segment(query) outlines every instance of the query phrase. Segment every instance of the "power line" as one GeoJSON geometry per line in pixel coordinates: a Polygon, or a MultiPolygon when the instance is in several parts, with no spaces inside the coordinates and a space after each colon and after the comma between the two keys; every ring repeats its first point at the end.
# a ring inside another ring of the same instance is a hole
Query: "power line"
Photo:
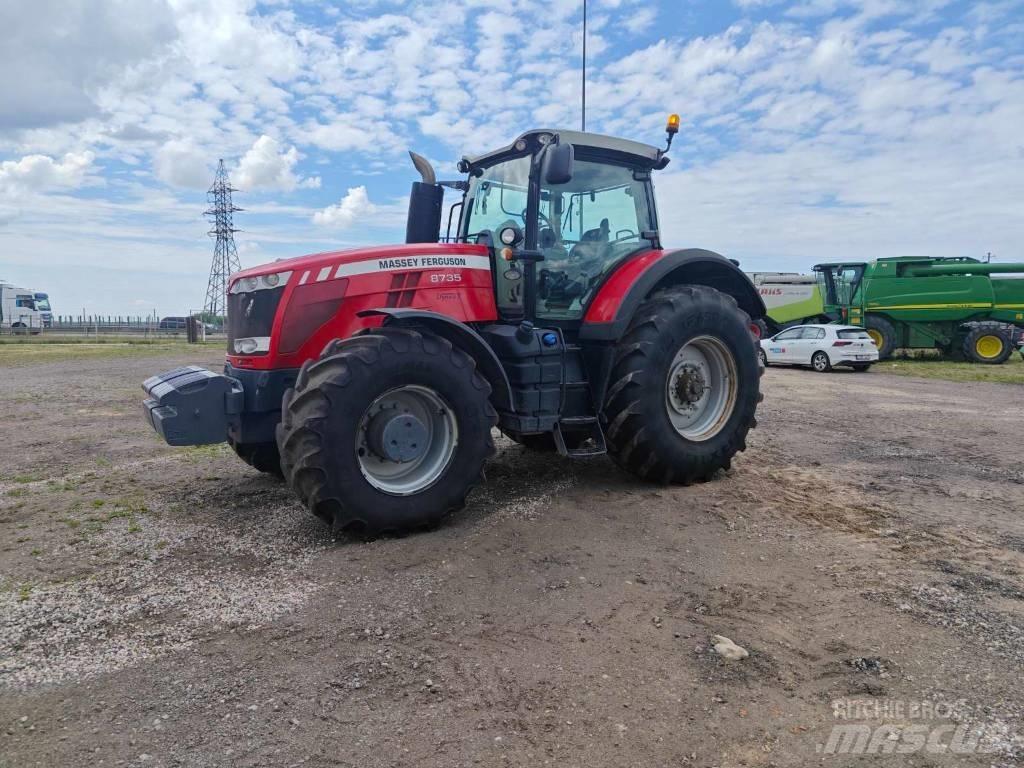
{"type": "Polygon", "coordinates": [[[233,205],[231,192],[238,191],[231,186],[223,160],[220,159],[214,181],[208,192],[207,196],[210,207],[204,215],[210,217],[213,227],[208,233],[210,237],[215,238],[214,254],[210,273],[204,310],[208,317],[225,317],[227,312],[227,287],[229,275],[241,269],[233,234],[238,230],[233,227],[233,213],[244,210],[233,205]]]}

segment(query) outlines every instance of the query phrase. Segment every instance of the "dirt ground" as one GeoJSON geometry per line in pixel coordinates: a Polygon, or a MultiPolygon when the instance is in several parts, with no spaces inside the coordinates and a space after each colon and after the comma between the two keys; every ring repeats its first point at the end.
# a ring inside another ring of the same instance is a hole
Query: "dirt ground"
{"type": "Polygon", "coordinates": [[[246,468],[226,448],[169,449],[142,423],[139,381],[185,361],[216,365],[219,353],[203,349],[194,360],[186,353],[34,363],[0,372],[0,766],[595,766],[1018,765],[1024,758],[1024,691],[1024,469],[1019,448],[1024,422],[1021,385],[935,381],[886,375],[770,369],[764,379],[765,399],[747,451],[716,481],[688,488],[644,485],[616,471],[605,458],[575,463],[502,442],[468,508],[432,532],[368,543],[337,541],[275,481],[246,468]],[[749,651],[746,659],[728,662],[710,648],[712,635],[725,635],[749,651]],[[870,727],[871,744],[835,744],[834,725],[870,727]],[[950,743],[955,729],[984,736],[977,746],[950,743]]]}

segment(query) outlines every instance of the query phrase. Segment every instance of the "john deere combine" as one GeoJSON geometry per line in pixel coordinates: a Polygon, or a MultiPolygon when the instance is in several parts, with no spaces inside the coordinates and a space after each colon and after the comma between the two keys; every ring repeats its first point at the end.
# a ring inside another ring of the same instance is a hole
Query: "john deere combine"
{"type": "Polygon", "coordinates": [[[1024,332],[1024,263],[984,263],[972,258],[895,257],[878,259],[872,262],[818,264],[814,268],[823,300],[825,313],[839,321],[866,327],[878,346],[881,360],[889,356],[896,349],[938,348],[948,355],[986,364],[1000,364],[1008,358],[1024,332]]]}

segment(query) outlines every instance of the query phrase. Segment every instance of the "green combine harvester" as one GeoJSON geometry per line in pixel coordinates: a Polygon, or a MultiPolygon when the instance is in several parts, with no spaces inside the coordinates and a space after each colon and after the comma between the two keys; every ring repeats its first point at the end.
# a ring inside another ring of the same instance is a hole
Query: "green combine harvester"
{"type": "Polygon", "coordinates": [[[879,348],[880,359],[888,358],[896,349],[938,349],[949,356],[987,364],[999,364],[1007,360],[1024,336],[1024,263],[985,263],[969,257],[938,258],[920,257],[893,257],[868,262],[819,264],[814,267],[825,314],[836,321],[865,327],[879,348]]]}

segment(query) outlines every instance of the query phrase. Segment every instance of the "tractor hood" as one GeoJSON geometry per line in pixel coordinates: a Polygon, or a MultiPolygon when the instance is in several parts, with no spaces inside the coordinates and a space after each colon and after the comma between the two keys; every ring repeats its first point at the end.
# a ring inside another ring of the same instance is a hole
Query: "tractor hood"
{"type": "Polygon", "coordinates": [[[367,271],[383,271],[424,269],[467,266],[465,259],[473,257],[488,257],[488,249],[481,245],[434,243],[414,243],[380,246],[325,252],[280,260],[234,273],[229,281],[232,287],[238,280],[274,274],[291,273],[287,281],[312,282],[343,276],[349,265],[360,265],[364,262],[371,262],[365,266],[367,271]]]}

